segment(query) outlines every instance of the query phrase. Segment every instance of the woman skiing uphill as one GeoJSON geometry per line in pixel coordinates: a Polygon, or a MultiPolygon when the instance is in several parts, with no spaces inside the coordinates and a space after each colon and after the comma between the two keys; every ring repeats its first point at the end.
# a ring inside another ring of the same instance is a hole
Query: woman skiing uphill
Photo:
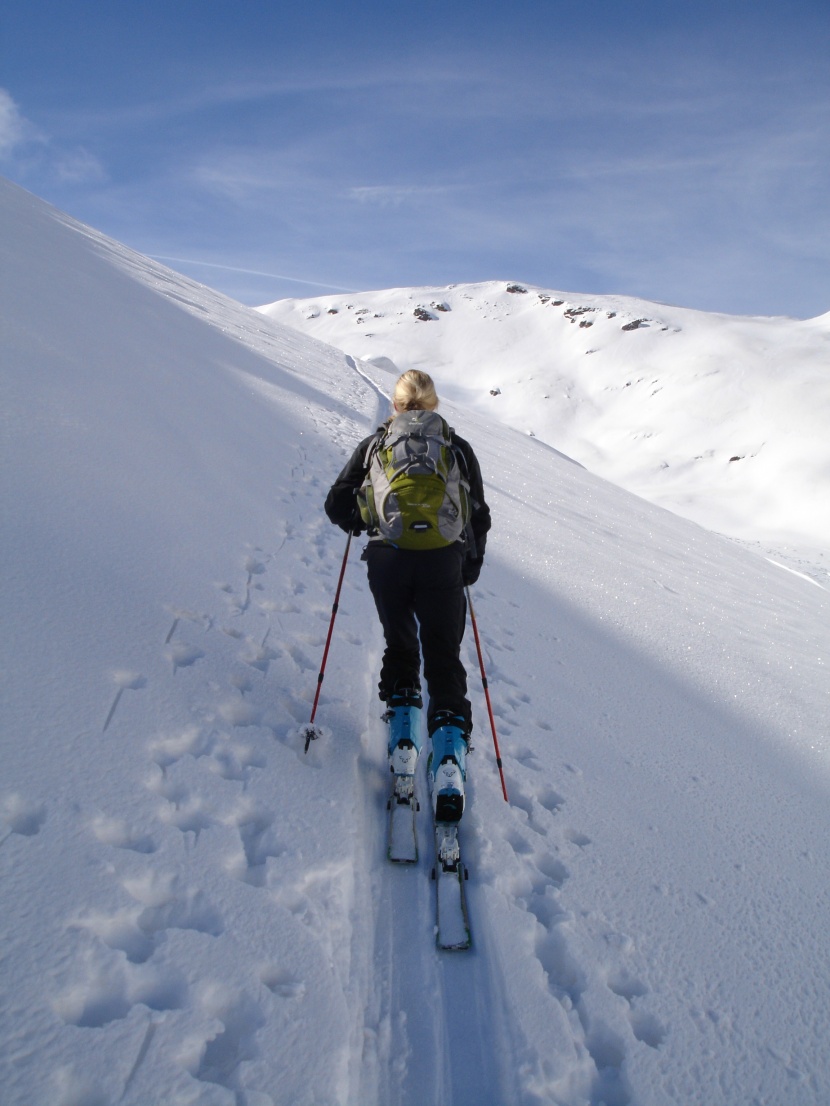
{"type": "Polygon", "coordinates": [[[362,441],[328,493],[324,508],[330,520],[348,532],[368,531],[369,540],[362,557],[367,563],[369,585],[386,638],[378,694],[387,705],[390,762],[400,799],[411,796],[416,762],[421,747],[420,716],[422,705],[420,681],[421,651],[429,700],[428,729],[432,740],[431,783],[436,821],[457,822],[463,813],[466,752],[472,725],[465,670],[459,655],[466,622],[465,586],[475,583],[481,570],[490,520],[479,465],[471,447],[437,414],[438,398],[430,375],[411,369],[398,379],[393,394],[393,415],[375,434],[362,441]]]}

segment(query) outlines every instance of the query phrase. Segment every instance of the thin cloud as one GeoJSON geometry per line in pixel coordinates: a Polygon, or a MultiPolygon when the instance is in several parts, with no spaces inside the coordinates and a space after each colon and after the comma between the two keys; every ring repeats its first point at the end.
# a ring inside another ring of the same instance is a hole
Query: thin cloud
{"type": "Polygon", "coordinates": [[[196,92],[141,102],[130,107],[73,113],[73,124],[83,129],[94,127],[122,127],[130,125],[144,125],[226,107],[261,103],[286,97],[340,96],[385,90],[382,94],[388,98],[394,89],[424,92],[443,87],[455,87],[468,83],[469,75],[459,71],[458,64],[449,60],[445,63],[420,61],[403,70],[386,65],[378,66],[374,71],[345,76],[340,72],[328,76],[300,73],[279,78],[227,80],[220,84],[209,82],[196,92]]]}
{"type": "Polygon", "coordinates": [[[199,260],[176,257],[166,255],[150,254],[151,259],[172,263],[209,268],[248,275],[252,275],[336,291],[351,293],[357,293],[359,289],[341,286],[325,282],[312,281],[292,276],[199,260]]]}
{"type": "Polygon", "coordinates": [[[312,193],[328,193],[332,191],[332,169],[331,132],[288,138],[278,149],[272,150],[219,148],[202,154],[198,162],[185,171],[187,179],[198,187],[239,202],[266,197],[270,194],[281,192],[307,197],[312,193]]]}
{"type": "Polygon", "coordinates": [[[383,206],[398,206],[406,201],[414,199],[428,199],[447,194],[450,190],[447,186],[397,185],[374,185],[352,187],[348,193],[349,197],[363,203],[371,203],[383,206]]]}
{"type": "Polygon", "coordinates": [[[71,184],[86,184],[99,183],[107,180],[108,175],[99,159],[85,149],[81,148],[59,157],[55,163],[55,173],[61,182],[71,184]]]}
{"type": "Polygon", "coordinates": [[[0,159],[13,164],[24,177],[33,172],[43,172],[60,183],[74,185],[101,183],[107,179],[107,174],[101,162],[94,154],[82,147],[64,147],[52,140],[27,119],[7,90],[0,88],[0,159]]]}
{"type": "Polygon", "coordinates": [[[41,140],[39,133],[35,127],[24,117],[15,101],[6,89],[0,88],[0,156],[8,157],[14,153],[16,149],[26,143],[41,140]]]}
{"type": "Polygon", "coordinates": [[[537,23],[496,44],[482,33],[412,35],[362,50],[363,30],[349,66],[343,50],[356,44],[309,27],[295,40],[273,41],[267,50],[195,53],[185,68],[156,42],[168,65],[152,83],[135,82],[134,99],[85,95],[50,108],[50,127],[62,143],[19,145],[21,111],[7,97],[0,126],[18,178],[69,210],[88,191],[80,215],[132,243],[173,250],[173,264],[200,266],[231,294],[249,299],[270,281],[296,283],[296,295],[392,285],[446,283],[504,272],[535,283],[637,292],[654,298],[743,307],[766,286],[778,287],[770,306],[779,311],[784,293],[796,304],[817,296],[824,256],[829,126],[823,53],[794,35],[779,48],[763,34],[735,50],[730,37],[691,28],[644,23],[595,35],[537,23]],[[296,271],[331,273],[338,286],[269,272],[273,259],[296,271]],[[196,246],[215,256],[255,261],[261,270],[185,257],[196,246]],[[819,256],[812,269],[802,265],[801,292],[786,266],[794,251],[797,259],[819,256]],[[117,179],[103,188],[106,162],[117,179]]]}

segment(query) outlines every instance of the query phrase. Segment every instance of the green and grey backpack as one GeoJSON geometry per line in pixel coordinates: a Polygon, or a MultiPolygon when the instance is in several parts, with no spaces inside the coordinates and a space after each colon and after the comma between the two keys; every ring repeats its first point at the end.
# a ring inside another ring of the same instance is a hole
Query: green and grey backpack
{"type": "Polygon", "coordinates": [[[451,441],[451,431],[445,420],[434,411],[415,410],[398,413],[385,432],[374,439],[367,452],[367,476],[358,496],[361,517],[368,527],[390,542],[404,549],[430,550],[450,545],[461,538],[470,516],[469,485],[461,470],[456,450],[451,441]]]}

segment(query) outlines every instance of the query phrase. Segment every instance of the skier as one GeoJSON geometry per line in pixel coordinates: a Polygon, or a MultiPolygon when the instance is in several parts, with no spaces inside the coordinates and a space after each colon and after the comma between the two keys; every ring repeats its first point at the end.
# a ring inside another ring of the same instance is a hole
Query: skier
{"type": "Polygon", "coordinates": [[[389,761],[396,778],[409,783],[410,793],[421,742],[419,727],[421,700],[419,638],[429,702],[427,723],[432,743],[431,784],[436,822],[456,823],[463,814],[466,773],[466,756],[472,725],[465,670],[459,654],[466,623],[465,587],[475,583],[481,570],[490,521],[479,464],[471,447],[436,414],[438,399],[431,376],[410,369],[397,380],[393,395],[393,414],[378,431],[361,442],[327,494],[325,508],[328,519],[350,533],[368,532],[369,540],[361,558],[367,562],[368,579],[385,637],[378,696],[387,706],[386,720],[390,722],[389,761]],[[412,474],[430,467],[418,463],[430,449],[435,451],[433,464],[442,474],[443,506],[437,509],[422,501],[411,504],[422,512],[412,522],[407,502],[430,499],[423,481],[435,478],[415,475],[409,478],[417,494],[407,496],[397,479],[405,467],[412,474]]]}

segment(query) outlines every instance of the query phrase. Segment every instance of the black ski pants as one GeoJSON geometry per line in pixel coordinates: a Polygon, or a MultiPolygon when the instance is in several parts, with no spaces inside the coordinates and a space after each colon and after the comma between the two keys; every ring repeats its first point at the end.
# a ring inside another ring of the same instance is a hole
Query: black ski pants
{"type": "Polygon", "coordinates": [[[467,695],[466,672],[460,658],[460,649],[466,623],[466,597],[462,580],[463,548],[458,544],[435,550],[414,551],[380,543],[369,543],[363,555],[367,563],[369,583],[385,636],[385,646],[380,677],[381,698],[396,690],[420,687],[420,646],[423,652],[424,676],[429,697],[428,724],[431,732],[431,723],[437,712],[447,710],[463,717],[469,731],[471,727],[471,707],[467,695]]]}

